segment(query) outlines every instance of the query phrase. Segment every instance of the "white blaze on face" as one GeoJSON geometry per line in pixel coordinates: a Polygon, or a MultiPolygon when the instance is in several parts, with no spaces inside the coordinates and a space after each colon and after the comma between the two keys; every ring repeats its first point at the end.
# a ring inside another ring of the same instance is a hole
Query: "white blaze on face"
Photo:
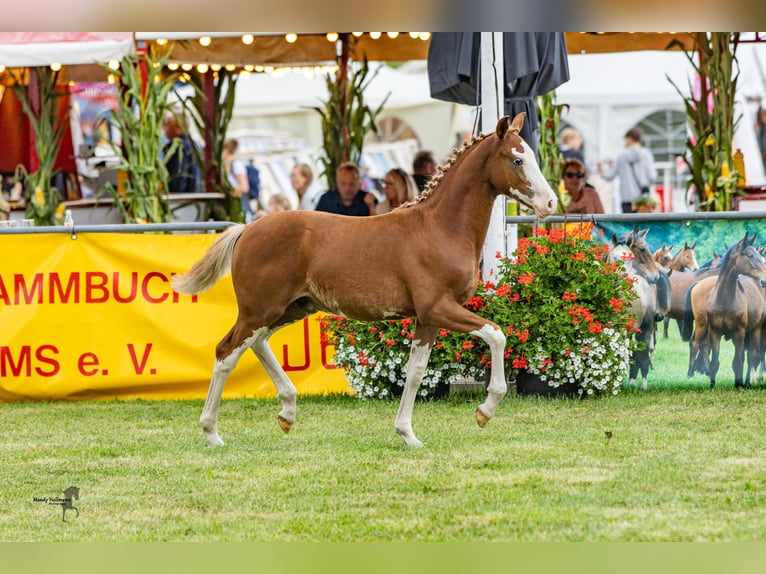
{"type": "Polygon", "coordinates": [[[530,186],[530,195],[526,195],[519,190],[509,187],[509,194],[527,206],[532,207],[538,217],[544,217],[554,212],[557,204],[557,197],[544,177],[538,165],[535,154],[529,145],[522,140],[521,144],[524,151],[520,152],[513,148],[512,153],[523,161],[523,176],[530,186]]]}

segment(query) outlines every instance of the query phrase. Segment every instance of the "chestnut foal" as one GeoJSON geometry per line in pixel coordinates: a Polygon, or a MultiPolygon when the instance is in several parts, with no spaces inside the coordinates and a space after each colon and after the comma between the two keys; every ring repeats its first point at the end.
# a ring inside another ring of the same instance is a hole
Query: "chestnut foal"
{"type": "Polygon", "coordinates": [[[477,408],[476,419],[481,428],[492,418],[507,389],[503,366],[505,337],[500,327],[462,307],[475,290],[480,259],[495,198],[502,193],[532,208],[539,218],[553,213],[558,199],[541,173],[532,148],[518,135],[524,120],[523,112],[510,121],[507,116],[499,120],[494,134],[473,139],[451,158],[417,200],[381,216],[351,217],[313,211],[288,211],[227,229],[188,273],[173,277],[173,287],[178,293],[197,294],[210,288],[230,271],[239,311],[236,323],[216,347],[216,360],[200,423],[209,445],[224,445],[217,431],[217,414],[226,378],[247,349],[252,349],[274,382],[282,407],[277,421],[286,434],[296,419],[296,390],[268,346],[269,337],[280,328],[319,310],[358,320],[371,321],[416,317],[417,323],[407,368],[405,385],[395,423],[395,431],[410,448],[424,446],[414,434],[411,421],[415,398],[439,328],[478,335],[491,349],[492,367],[486,400],[477,408]]]}

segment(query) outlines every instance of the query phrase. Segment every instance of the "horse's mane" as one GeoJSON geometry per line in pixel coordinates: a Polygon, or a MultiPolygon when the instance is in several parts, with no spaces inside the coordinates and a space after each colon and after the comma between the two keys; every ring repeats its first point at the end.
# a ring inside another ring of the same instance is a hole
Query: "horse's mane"
{"type": "Polygon", "coordinates": [[[425,200],[437,189],[439,184],[444,176],[459,158],[470,148],[487,137],[486,134],[480,134],[477,136],[472,136],[470,140],[464,141],[461,149],[453,148],[451,157],[443,164],[437,165],[437,174],[430,179],[422,193],[414,200],[401,205],[396,209],[401,209],[415,205],[425,200]]]}
{"type": "Polygon", "coordinates": [[[727,267],[728,263],[731,258],[732,254],[737,247],[741,244],[738,242],[727,250],[721,258],[719,264],[716,266],[723,270],[727,267]]]}

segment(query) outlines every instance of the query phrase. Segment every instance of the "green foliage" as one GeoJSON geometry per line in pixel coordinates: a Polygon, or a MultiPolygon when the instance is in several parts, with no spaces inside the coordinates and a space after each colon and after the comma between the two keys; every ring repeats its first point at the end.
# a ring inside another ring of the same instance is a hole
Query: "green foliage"
{"type": "Polygon", "coordinates": [[[735,118],[734,104],[739,71],[736,53],[740,32],[695,32],[693,50],[686,54],[698,77],[699,85],[698,91],[689,83],[689,95],[685,96],[678,87],[670,80],[683,98],[690,131],[685,160],[692,176],[687,185],[695,188],[701,211],[731,211],[733,197],[737,192],[737,181],[739,174],[733,170],[732,138],[737,124],[741,118],[741,114],[735,118]]]}
{"type": "Polygon", "coordinates": [[[564,214],[566,204],[561,189],[561,168],[563,164],[563,159],[558,141],[559,126],[563,110],[568,108],[568,104],[557,104],[555,89],[536,98],[535,103],[540,123],[538,149],[539,162],[541,170],[545,178],[558,197],[558,211],[564,214]]]}
{"type": "MultiPolygon", "coordinates": [[[[629,310],[634,295],[630,283],[622,274],[622,265],[607,262],[608,245],[591,239],[593,224],[586,223],[568,228],[535,229],[532,238],[520,238],[515,257],[501,261],[498,277],[494,283],[480,282],[475,294],[465,305],[469,310],[498,324],[506,334],[505,368],[507,380],[513,381],[522,368],[538,375],[554,387],[567,382],[577,383],[580,393],[617,393],[627,368],[632,345],[630,335],[635,329],[635,321],[629,310]]],[[[323,320],[323,330],[336,346],[335,363],[346,371],[347,379],[360,398],[389,397],[404,385],[406,364],[414,329],[413,320],[368,323],[329,316],[323,320]]],[[[441,386],[469,376],[479,377],[492,363],[486,344],[476,336],[449,332],[444,328],[434,345],[420,393],[427,396],[441,386]]]]}
{"type": "MultiPolygon", "coordinates": [[[[52,178],[55,174],[54,167],[68,120],[68,111],[60,116],[58,112],[60,98],[66,95],[57,88],[59,72],[53,71],[48,67],[36,67],[29,72],[36,75],[39,88],[39,113],[36,113],[31,104],[31,96],[18,77],[14,77],[13,89],[34,132],[34,144],[39,163],[38,170],[23,176],[25,193],[27,200],[26,217],[34,219],[36,225],[59,225],[63,223],[63,212],[61,208],[61,194],[52,184],[52,178]]],[[[17,178],[23,175],[23,168],[16,171],[17,178]]]]}
{"type": "Polygon", "coordinates": [[[208,135],[212,147],[210,163],[205,164],[204,151],[195,149],[195,159],[206,179],[212,174],[215,180],[214,191],[225,194],[225,199],[210,206],[210,212],[204,216],[204,220],[210,217],[216,220],[245,222],[240,199],[232,194],[232,188],[229,182],[221,156],[229,125],[232,119],[236,93],[236,86],[239,76],[236,72],[222,69],[214,73],[213,98],[215,102],[214,119],[210,122],[205,112],[206,101],[203,84],[203,76],[195,71],[190,73],[191,82],[195,87],[195,96],[186,100],[182,100],[182,104],[195,125],[199,133],[208,135]]]}
{"type": "Polygon", "coordinates": [[[345,72],[342,68],[335,74],[328,73],[325,78],[329,97],[322,107],[312,107],[321,117],[324,157],[318,158],[324,167],[321,175],[325,177],[330,188],[336,187],[336,169],[344,162],[360,163],[366,134],[376,129],[376,119],[388,99],[388,95],[375,110],[364,103],[364,92],[377,74],[377,70],[371,74],[366,57],[358,66],[353,61],[345,72]]]}
{"type": "Polygon", "coordinates": [[[122,160],[115,168],[125,174],[124,189],[118,191],[108,186],[108,191],[114,196],[126,222],[159,223],[167,221],[170,214],[170,207],[167,195],[169,177],[167,163],[171,156],[178,152],[180,141],[174,141],[163,154],[162,144],[163,122],[165,114],[172,109],[168,99],[179,74],[164,75],[163,68],[168,57],[151,45],[147,53],[124,56],[118,70],[109,70],[117,76],[121,84],[118,96],[118,109],[111,118],[121,135],[121,145],[112,143],[113,150],[122,160]]]}

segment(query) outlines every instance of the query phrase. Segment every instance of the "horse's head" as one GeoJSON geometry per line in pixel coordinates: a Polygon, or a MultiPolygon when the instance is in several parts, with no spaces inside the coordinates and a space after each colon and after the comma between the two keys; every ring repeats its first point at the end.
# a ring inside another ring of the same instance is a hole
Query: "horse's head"
{"type": "Polygon", "coordinates": [[[683,248],[678,254],[677,254],[673,261],[678,263],[679,271],[695,271],[699,269],[699,265],[696,256],[695,250],[696,246],[696,242],[690,246],[686,241],[683,248]]]}
{"type": "Polygon", "coordinates": [[[653,256],[654,260],[662,266],[665,267],[669,266],[669,265],[673,259],[672,252],[674,245],[667,246],[664,242],[661,247],[654,252],[653,256]]]}
{"type": "Polygon", "coordinates": [[[724,257],[729,259],[729,262],[736,273],[750,276],[760,282],[761,286],[766,286],[766,261],[760,251],[754,245],[756,235],[755,233],[750,237],[746,231],[744,238],[731,248],[724,257]]]}
{"type": "Polygon", "coordinates": [[[614,233],[611,238],[608,260],[611,262],[623,261],[623,264],[628,272],[633,272],[633,263],[634,257],[632,251],[629,246],[617,237],[614,233]]]}
{"type": "Polygon", "coordinates": [[[525,115],[522,111],[510,122],[508,116],[501,118],[496,126],[498,167],[492,170],[491,183],[504,194],[533,209],[537,217],[544,217],[554,212],[557,205],[557,197],[541,172],[533,150],[519,135],[525,115]]]}
{"type": "Polygon", "coordinates": [[[629,247],[634,256],[633,265],[635,272],[642,276],[650,283],[655,283],[659,280],[660,274],[659,268],[648,245],[645,240],[648,229],[642,231],[636,226],[633,231],[623,236],[621,241],[629,247]]]}

